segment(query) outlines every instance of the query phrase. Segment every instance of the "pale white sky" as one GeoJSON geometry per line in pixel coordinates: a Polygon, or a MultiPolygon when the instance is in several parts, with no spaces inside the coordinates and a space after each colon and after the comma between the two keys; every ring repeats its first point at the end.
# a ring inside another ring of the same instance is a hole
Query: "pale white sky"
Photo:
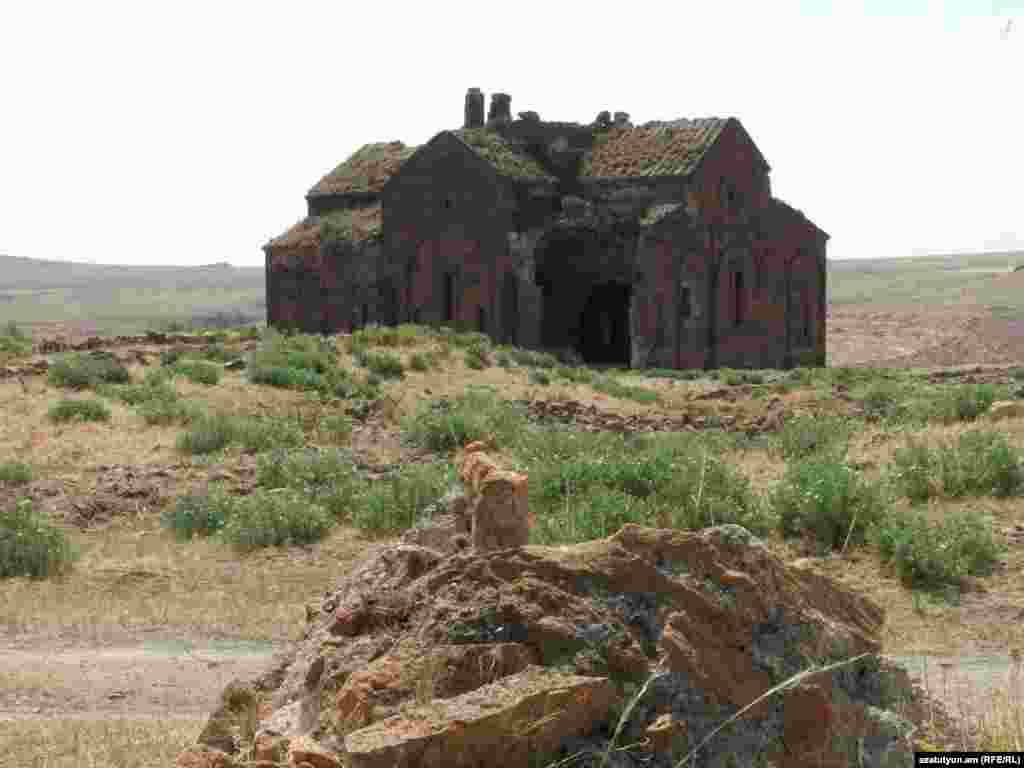
{"type": "Polygon", "coordinates": [[[0,3],[0,254],[121,264],[263,264],[260,246],[305,215],[304,193],[326,172],[365,142],[399,139],[415,145],[461,123],[466,88],[510,92],[513,112],[535,110],[545,119],[590,122],[600,110],[629,112],[633,121],[718,115],[739,117],[771,164],[774,191],[832,234],[830,257],[878,257],[1024,248],[1024,0],[824,2],[809,1],[596,3],[592,1],[358,2],[146,2],[6,0],[0,3]]]}

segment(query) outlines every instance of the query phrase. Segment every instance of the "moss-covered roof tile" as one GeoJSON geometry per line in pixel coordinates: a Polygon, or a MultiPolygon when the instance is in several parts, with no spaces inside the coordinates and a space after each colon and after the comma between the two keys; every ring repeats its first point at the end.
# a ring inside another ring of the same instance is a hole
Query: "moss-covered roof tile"
{"type": "Polygon", "coordinates": [[[463,128],[451,132],[469,146],[473,151],[489,163],[501,174],[518,178],[554,180],[552,176],[533,158],[521,151],[512,143],[494,131],[483,128],[463,128]]]}
{"type": "Polygon", "coordinates": [[[269,242],[268,246],[274,249],[296,249],[319,246],[321,242],[337,240],[348,240],[356,242],[371,240],[380,237],[382,229],[382,208],[379,203],[369,206],[335,210],[320,216],[307,217],[294,225],[285,232],[269,242]]]}
{"type": "Polygon", "coordinates": [[[366,144],[321,179],[309,192],[309,196],[317,196],[358,192],[379,193],[387,181],[398,171],[401,166],[416,150],[416,146],[407,146],[399,141],[366,144]]]}
{"type": "Polygon", "coordinates": [[[581,177],[600,177],[687,175],[695,169],[700,160],[719,136],[728,119],[719,118],[701,118],[690,120],[684,119],[660,123],[650,123],[635,128],[611,128],[596,135],[593,148],[584,159],[581,177]]]}

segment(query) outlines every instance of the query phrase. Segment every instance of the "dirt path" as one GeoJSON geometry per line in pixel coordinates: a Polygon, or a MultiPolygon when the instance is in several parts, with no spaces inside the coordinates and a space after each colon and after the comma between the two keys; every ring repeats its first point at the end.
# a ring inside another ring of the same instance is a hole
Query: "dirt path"
{"type": "Polygon", "coordinates": [[[250,679],[264,672],[271,665],[275,653],[284,651],[287,645],[248,641],[161,640],[99,646],[52,641],[0,640],[0,720],[53,718],[166,717],[207,717],[213,711],[222,690],[234,678],[250,679]]]}

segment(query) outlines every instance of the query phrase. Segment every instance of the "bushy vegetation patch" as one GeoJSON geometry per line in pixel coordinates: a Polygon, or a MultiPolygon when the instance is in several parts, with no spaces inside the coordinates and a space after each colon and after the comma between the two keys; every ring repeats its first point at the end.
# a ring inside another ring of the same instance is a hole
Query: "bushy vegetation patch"
{"type": "Polygon", "coordinates": [[[553,369],[559,367],[559,360],[553,355],[549,353],[515,347],[510,347],[507,351],[508,356],[518,365],[524,367],[547,369],[553,369]]]}
{"type": "Polygon", "coordinates": [[[162,525],[172,531],[179,540],[189,540],[196,536],[208,536],[217,533],[223,529],[231,511],[232,499],[222,488],[213,487],[208,494],[192,494],[179,497],[171,508],[164,512],[161,519],[162,525]]]}
{"type": "Polygon", "coordinates": [[[429,352],[418,352],[411,355],[410,360],[410,368],[415,371],[420,372],[426,372],[438,366],[435,356],[429,352]]]}
{"type": "Polygon", "coordinates": [[[308,498],[300,492],[287,488],[269,490],[258,490],[248,496],[235,500],[230,514],[221,532],[222,538],[240,548],[245,550],[269,546],[310,544],[323,538],[335,522],[329,512],[317,504],[311,504],[308,498]]]}
{"type": "Polygon", "coordinates": [[[358,361],[372,373],[382,379],[400,379],[404,377],[404,367],[401,360],[396,354],[388,352],[365,352],[358,361]]]}
{"type": "Polygon", "coordinates": [[[560,366],[554,370],[554,375],[577,384],[592,384],[598,377],[596,373],[591,369],[584,367],[576,367],[560,366]]]}
{"type": "Polygon", "coordinates": [[[784,422],[778,436],[778,444],[781,455],[788,460],[800,459],[815,455],[844,456],[847,450],[852,430],[850,422],[840,417],[816,416],[798,416],[784,422]]]}
{"type": "Polygon", "coordinates": [[[900,412],[900,393],[899,388],[895,383],[888,381],[879,381],[873,383],[868,387],[860,401],[866,418],[870,421],[875,421],[895,418],[900,412]]]}
{"type": "Polygon", "coordinates": [[[148,425],[170,425],[174,424],[189,425],[204,417],[206,411],[197,404],[179,400],[175,392],[173,397],[157,397],[141,402],[136,407],[136,411],[148,425]]]}
{"type": "Polygon", "coordinates": [[[18,462],[5,462],[0,464],[0,486],[26,484],[32,481],[32,469],[26,464],[18,462]]]}
{"type": "Polygon", "coordinates": [[[223,449],[237,437],[238,431],[236,420],[226,414],[225,413],[204,414],[193,422],[188,430],[179,436],[177,442],[177,447],[179,451],[190,454],[197,455],[209,454],[223,449]]]}
{"type": "Polygon", "coordinates": [[[302,445],[305,439],[304,433],[299,423],[294,418],[267,416],[247,416],[234,418],[234,437],[246,451],[261,452],[277,448],[290,448],[302,445]]]}
{"type": "Polygon", "coordinates": [[[178,396],[172,385],[168,381],[152,378],[140,384],[100,385],[96,392],[104,397],[117,400],[131,406],[136,406],[155,399],[168,400],[176,400],[178,396]]]}
{"type": "Polygon", "coordinates": [[[130,374],[124,366],[111,356],[101,355],[67,354],[56,359],[48,370],[48,382],[54,386],[73,389],[81,389],[94,388],[102,383],[119,384],[130,382],[130,374]]]}
{"type": "Polygon", "coordinates": [[[67,540],[63,532],[34,510],[30,500],[25,499],[16,503],[13,509],[3,510],[0,516],[0,578],[25,576],[38,579],[66,572],[79,553],[67,540]]]}
{"type": "Polygon", "coordinates": [[[454,468],[449,463],[412,464],[385,480],[378,480],[369,485],[366,493],[352,509],[351,523],[357,527],[379,531],[392,531],[411,527],[421,518],[426,508],[443,496],[455,480],[454,468]]]}
{"type": "Polygon", "coordinates": [[[476,370],[482,370],[491,366],[491,362],[488,346],[480,344],[470,346],[465,350],[464,357],[464,363],[468,368],[476,370]]]}
{"type": "Polygon", "coordinates": [[[440,400],[424,404],[412,419],[406,421],[405,428],[413,442],[438,452],[451,451],[473,441],[493,437],[499,445],[507,445],[526,425],[525,415],[519,406],[499,398],[492,390],[484,388],[471,388],[467,393],[454,400],[440,400]]]}
{"type": "Polygon", "coordinates": [[[771,527],[748,482],[699,440],[680,436],[657,436],[641,441],[630,441],[618,435],[575,434],[567,430],[538,430],[518,443],[516,453],[530,476],[531,507],[539,518],[535,538],[544,543],[562,543],[609,535],[625,522],[693,529],[736,522],[761,536],[771,527]]]}
{"type": "Polygon", "coordinates": [[[340,413],[324,415],[317,423],[316,428],[321,441],[339,445],[348,443],[351,437],[353,425],[352,419],[347,415],[340,413]]]}
{"type": "Polygon", "coordinates": [[[535,369],[529,372],[528,377],[528,381],[532,384],[540,386],[547,386],[551,384],[551,377],[547,371],[535,369]]]}
{"type": "Polygon", "coordinates": [[[14,321],[10,321],[0,329],[0,356],[13,357],[25,356],[30,354],[32,350],[32,343],[30,337],[18,327],[14,321]]]}
{"type": "Polygon", "coordinates": [[[594,390],[617,398],[631,400],[642,403],[651,403],[656,402],[660,399],[658,393],[645,387],[625,384],[610,376],[595,376],[591,384],[594,390]]]}
{"type": "Polygon", "coordinates": [[[60,423],[72,421],[90,422],[109,421],[111,414],[109,407],[101,400],[95,399],[61,399],[49,409],[48,416],[52,421],[60,423]]]}
{"type": "Polygon", "coordinates": [[[431,330],[424,326],[409,324],[403,324],[396,327],[375,325],[369,325],[354,332],[349,340],[349,347],[350,351],[356,348],[367,348],[376,346],[396,348],[414,346],[425,342],[431,335],[431,330]]]}
{"type": "Polygon", "coordinates": [[[222,371],[221,367],[208,362],[192,360],[180,360],[174,364],[175,371],[185,376],[194,383],[210,386],[217,385],[221,379],[222,371]]]}
{"type": "Polygon", "coordinates": [[[283,335],[271,329],[265,336],[259,349],[254,352],[247,368],[247,378],[253,383],[293,389],[314,390],[340,397],[350,397],[354,388],[351,374],[339,365],[336,348],[329,339],[310,335],[283,335]]]}
{"type": "Polygon", "coordinates": [[[866,541],[866,533],[881,520],[887,509],[886,500],[876,484],[869,483],[845,462],[833,457],[812,457],[791,465],[782,481],[771,496],[770,503],[777,517],[779,529],[784,537],[796,537],[808,532],[813,534],[821,546],[839,550],[849,544],[857,545],[866,541]]]}
{"type": "Polygon", "coordinates": [[[646,369],[642,372],[644,376],[655,378],[662,378],[674,380],[690,381],[700,379],[706,375],[704,371],[699,369],[687,369],[681,370],[655,368],[651,369],[646,369]]]}
{"type": "Polygon", "coordinates": [[[971,384],[950,387],[944,390],[940,397],[933,401],[930,405],[930,420],[946,424],[974,421],[988,410],[997,397],[994,387],[989,384],[971,384]]]}
{"type": "Polygon", "coordinates": [[[336,449],[320,450],[290,450],[278,449],[258,457],[257,480],[260,486],[267,489],[288,488],[304,493],[307,498],[321,506],[337,519],[349,519],[364,489],[364,483],[348,455],[336,449]]]}
{"type": "Polygon", "coordinates": [[[889,516],[879,525],[876,535],[877,543],[883,562],[892,562],[905,583],[913,587],[937,588],[950,584],[957,584],[964,575],[988,575],[1002,550],[993,537],[991,526],[976,512],[954,512],[937,525],[929,522],[922,513],[911,510],[889,516]]]}
{"type": "Polygon", "coordinates": [[[990,495],[1004,497],[1024,494],[1024,470],[1020,455],[999,432],[988,430],[976,430],[961,434],[955,442],[945,442],[932,449],[920,442],[910,441],[894,455],[893,483],[899,492],[917,503],[939,495],[950,498],[979,495],[990,495]]]}

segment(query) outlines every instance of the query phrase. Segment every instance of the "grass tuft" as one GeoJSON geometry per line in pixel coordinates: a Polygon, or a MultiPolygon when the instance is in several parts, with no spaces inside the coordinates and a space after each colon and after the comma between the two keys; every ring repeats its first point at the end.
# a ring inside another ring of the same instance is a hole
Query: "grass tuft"
{"type": "Polygon", "coordinates": [[[18,462],[6,462],[0,464],[0,486],[26,484],[32,481],[32,470],[28,465],[18,462]]]}
{"type": "Polygon", "coordinates": [[[95,399],[86,400],[74,399],[62,399],[49,409],[48,416],[52,421],[60,423],[72,421],[90,422],[109,421],[111,416],[110,408],[102,401],[95,399]]]}
{"type": "Polygon", "coordinates": [[[0,515],[0,578],[23,576],[39,579],[65,573],[78,555],[77,549],[70,544],[61,530],[52,524],[42,515],[34,511],[30,500],[24,499],[15,504],[14,508],[0,515]]]}

